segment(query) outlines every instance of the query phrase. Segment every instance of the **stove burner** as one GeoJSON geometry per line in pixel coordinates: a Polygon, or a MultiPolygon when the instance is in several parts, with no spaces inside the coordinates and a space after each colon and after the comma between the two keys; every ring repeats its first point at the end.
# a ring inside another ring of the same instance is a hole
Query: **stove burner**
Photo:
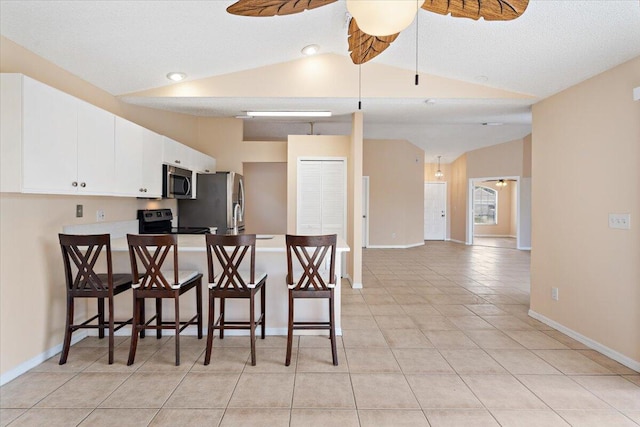
{"type": "Polygon", "coordinates": [[[139,223],[139,234],[206,234],[210,231],[208,227],[172,227],[171,223],[173,216],[171,209],[150,209],[146,210],[137,210],[137,216],[139,223]]]}

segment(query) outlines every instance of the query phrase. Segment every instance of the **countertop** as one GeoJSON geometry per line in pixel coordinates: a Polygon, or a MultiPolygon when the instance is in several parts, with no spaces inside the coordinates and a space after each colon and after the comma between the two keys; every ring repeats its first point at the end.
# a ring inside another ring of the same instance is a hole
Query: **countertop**
{"type": "MultiPolygon", "coordinates": [[[[284,253],[286,249],[285,239],[285,235],[274,235],[270,238],[260,238],[261,236],[268,237],[272,235],[258,235],[256,242],[256,252],[280,252],[284,253]]],[[[178,239],[178,247],[180,252],[206,252],[204,235],[177,235],[178,239]]],[[[111,250],[114,252],[128,251],[127,241],[126,237],[112,239],[111,244],[111,250]]],[[[339,237],[336,248],[338,253],[349,252],[350,248],[343,239],[339,237]]]]}

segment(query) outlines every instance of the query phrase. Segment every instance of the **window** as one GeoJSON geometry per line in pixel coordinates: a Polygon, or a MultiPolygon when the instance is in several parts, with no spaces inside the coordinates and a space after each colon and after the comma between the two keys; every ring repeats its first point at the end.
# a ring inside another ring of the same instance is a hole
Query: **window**
{"type": "Polygon", "coordinates": [[[479,186],[474,186],[474,224],[479,225],[493,225],[497,224],[497,191],[490,188],[479,186]]]}

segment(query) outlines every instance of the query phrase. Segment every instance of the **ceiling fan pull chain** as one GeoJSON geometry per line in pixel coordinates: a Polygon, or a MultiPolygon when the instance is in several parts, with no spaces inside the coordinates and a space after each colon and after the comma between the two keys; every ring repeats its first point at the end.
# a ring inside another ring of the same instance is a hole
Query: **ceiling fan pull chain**
{"type": "MultiPolygon", "coordinates": [[[[419,17],[419,13],[416,13],[415,22],[416,20],[416,68],[415,81],[415,85],[418,86],[419,84],[418,63],[418,43],[419,17]]],[[[419,0],[416,0],[416,2],[417,12],[419,11],[419,0]]]]}
{"type": "Polygon", "coordinates": [[[358,110],[361,110],[361,92],[362,88],[361,79],[361,64],[358,65],[359,77],[359,95],[358,106],[358,110]]]}

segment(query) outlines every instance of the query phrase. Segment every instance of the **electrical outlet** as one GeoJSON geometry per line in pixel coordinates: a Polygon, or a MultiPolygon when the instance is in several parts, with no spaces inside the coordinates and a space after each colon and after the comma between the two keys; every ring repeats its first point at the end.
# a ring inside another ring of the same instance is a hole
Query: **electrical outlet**
{"type": "Polygon", "coordinates": [[[76,217],[79,218],[83,217],[83,205],[76,205],[76,217]]]}
{"type": "Polygon", "coordinates": [[[555,287],[551,289],[551,296],[553,300],[558,301],[559,299],[559,289],[555,287]]]}
{"type": "Polygon", "coordinates": [[[104,210],[101,209],[96,211],[96,221],[100,222],[105,221],[105,214],[104,210]]]}
{"type": "Polygon", "coordinates": [[[610,213],[608,217],[609,228],[616,229],[630,229],[630,214],[618,214],[610,213]]]}

